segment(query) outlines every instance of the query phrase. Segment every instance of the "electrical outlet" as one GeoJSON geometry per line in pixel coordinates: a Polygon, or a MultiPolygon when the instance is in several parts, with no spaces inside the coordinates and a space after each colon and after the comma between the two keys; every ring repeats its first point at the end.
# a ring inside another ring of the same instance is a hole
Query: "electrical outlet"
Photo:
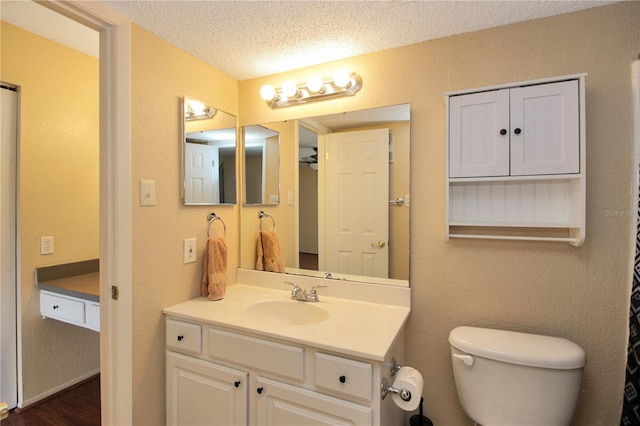
{"type": "Polygon", "coordinates": [[[45,237],[41,237],[40,246],[40,254],[43,255],[53,254],[54,252],[54,237],[52,236],[47,236],[45,237]]]}
{"type": "Polygon", "coordinates": [[[195,237],[190,239],[185,239],[183,246],[184,253],[183,254],[183,261],[185,264],[195,262],[197,257],[196,248],[196,243],[197,241],[195,237]]]}

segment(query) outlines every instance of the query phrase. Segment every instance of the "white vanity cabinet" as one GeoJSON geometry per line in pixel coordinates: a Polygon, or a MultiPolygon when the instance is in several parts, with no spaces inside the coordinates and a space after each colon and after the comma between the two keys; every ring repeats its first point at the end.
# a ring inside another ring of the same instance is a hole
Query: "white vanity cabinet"
{"type": "MultiPolygon", "coordinates": [[[[381,382],[383,362],[350,357],[291,342],[167,316],[166,324],[167,424],[173,425],[196,424],[221,425],[361,425],[402,424],[404,415],[390,400],[381,401],[379,387],[373,384],[381,382]]],[[[398,345],[403,346],[402,337],[398,345]]]]}
{"type": "Polygon", "coordinates": [[[446,94],[447,114],[447,237],[452,238],[481,238],[562,241],[578,246],[583,243],[585,228],[585,74],[555,78],[446,94]]]}

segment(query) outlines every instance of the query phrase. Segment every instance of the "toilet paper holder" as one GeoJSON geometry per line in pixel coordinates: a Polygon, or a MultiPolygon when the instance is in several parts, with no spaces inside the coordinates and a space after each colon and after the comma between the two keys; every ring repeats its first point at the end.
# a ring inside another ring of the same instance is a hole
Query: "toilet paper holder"
{"type": "Polygon", "coordinates": [[[381,385],[381,399],[384,400],[389,393],[394,394],[398,394],[403,401],[410,401],[412,396],[410,391],[406,389],[397,389],[390,385],[385,377],[383,377],[381,385]]]}
{"type": "Polygon", "coordinates": [[[392,357],[392,363],[390,371],[391,377],[395,376],[395,375],[402,367],[402,365],[399,365],[396,360],[395,357],[392,357]]]}

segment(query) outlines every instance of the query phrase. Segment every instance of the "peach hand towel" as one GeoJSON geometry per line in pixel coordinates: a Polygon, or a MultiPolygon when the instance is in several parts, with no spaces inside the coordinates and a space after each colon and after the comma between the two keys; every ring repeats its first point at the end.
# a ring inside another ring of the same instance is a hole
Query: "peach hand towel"
{"type": "Polygon", "coordinates": [[[257,254],[256,269],[273,272],[285,272],[285,269],[280,248],[278,239],[275,230],[270,230],[268,231],[260,231],[259,235],[258,235],[256,248],[257,254]]]}
{"type": "Polygon", "coordinates": [[[207,242],[204,254],[203,273],[201,284],[201,295],[211,300],[220,300],[224,297],[226,289],[226,273],[228,257],[228,250],[225,237],[219,237],[215,238],[211,237],[207,242]]]}

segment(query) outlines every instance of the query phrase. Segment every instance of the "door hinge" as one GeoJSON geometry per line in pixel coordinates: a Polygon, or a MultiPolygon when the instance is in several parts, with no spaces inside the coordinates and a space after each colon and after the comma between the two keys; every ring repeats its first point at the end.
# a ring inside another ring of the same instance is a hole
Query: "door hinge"
{"type": "Polygon", "coordinates": [[[113,300],[118,300],[119,294],[119,290],[117,286],[112,286],[111,289],[111,296],[113,300]]]}

